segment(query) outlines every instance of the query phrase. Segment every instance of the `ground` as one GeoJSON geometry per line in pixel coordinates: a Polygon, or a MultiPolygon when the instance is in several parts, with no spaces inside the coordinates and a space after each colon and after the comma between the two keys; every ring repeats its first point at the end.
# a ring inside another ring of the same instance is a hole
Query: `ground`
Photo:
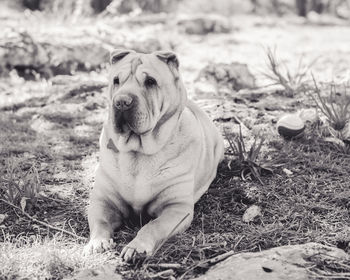
{"type": "Polygon", "coordinates": [[[127,226],[115,234],[116,251],[84,257],[80,254],[89,234],[86,213],[89,190],[93,181],[94,169],[98,160],[98,138],[106,112],[105,90],[107,66],[89,71],[76,71],[72,74],[26,80],[13,70],[0,79],[0,185],[16,190],[16,184],[23,190],[18,197],[1,196],[0,211],[4,220],[0,222],[0,279],[38,278],[60,279],[73,275],[82,269],[108,263],[117,264],[117,270],[127,279],[149,279],[164,269],[161,264],[177,264],[172,273],[175,278],[189,279],[206,271],[210,266],[206,260],[229,251],[239,252],[256,251],[283,245],[317,242],[343,249],[349,253],[350,231],[350,151],[348,147],[325,141],[318,126],[308,124],[304,136],[294,140],[285,140],[276,133],[275,123],[282,114],[316,106],[312,98],[303,91],[296,92],[293,97],[286,96],[280,87],[263,87],[269,83],[262,74],[266,71],[266,47],[276,48],[276,52],[292,71],[302,55],[306,65],[317,58],[311,69],[317,81],[326,83],[331,81],[344,82],[350,78],[348,67],[350,60],[350,25],[337,22],[318,24],[291,17],[282,18],[251,16],[237,16],[230,18],[233,28],[231,32],[222,34],[188,35],[174,25],[175,16],[151,21],[117,19],[113,18],[87,19],[79,24],[51,19],[47,21],[34,14],[17,21],[8,18],[2,22],[9,28],[18,27],[38,37],[52,36],[57,41],[82,36],[120,41],[156,38],[162,48],[172,48],[179,56],[182,76],[189,94],[210,116],[221,130],[237,127],[237,118],[246,127],[245,140],[250,144],[255,132],[263,129],[266,139],[258,162],[271,164],[274,173],[261,176],[262,183],[253,178],[243,179],[228,165],[236,162],[226,140],[226,158],[219,166],[217,177],[208,191],[196,205],[194,221],[189,230],[167,241],[155,256],[137,261],[133,264],[123,264],[117,257],[122,248],[135,236],[139,225],[127,226]],[[209,63],[225,63],[236,62],[245,63],[256,78],[257,88],[235,92],[202,92],[196,79],[201,69],[209,63]],[[245,211],[251,204],[261,207],[262,215],[248,223],[241,220],[245,211]],[[59,230],[51,229],[23,215],[21,207],[33,218],[74,234],[70,236],[59,230]],[[18,209],[3,201],[11,201],[18,209]]]}

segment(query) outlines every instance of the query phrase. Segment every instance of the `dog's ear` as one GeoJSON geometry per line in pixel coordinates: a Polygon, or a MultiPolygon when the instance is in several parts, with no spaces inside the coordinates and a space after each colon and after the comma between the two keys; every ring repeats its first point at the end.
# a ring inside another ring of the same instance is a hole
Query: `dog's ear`
{"type": "Polygon", "coordinates": [[[114,49],[116,50],[111,51],[110,56],[110,63],[113,64],[117,63],[119,61],[129,54],[132,53],[136,52],[132,50],[118,49],[114,49]]]}
{"type": "Polygon", "coordinates": [[[154,53],[158,58],[166,63],[170,66],[172,66],[176,68],[177,70],[179,67],[179,61],[176,54],[170,51],[158,51],[154,53]]]}

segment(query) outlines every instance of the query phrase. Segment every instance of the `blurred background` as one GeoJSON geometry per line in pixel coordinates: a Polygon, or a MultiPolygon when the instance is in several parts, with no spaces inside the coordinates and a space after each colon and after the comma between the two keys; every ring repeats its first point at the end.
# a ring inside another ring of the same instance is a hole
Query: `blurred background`
{"type": "Polygon", "coordinates": [[[5,5],[10,6],[18,10],[29,9],[33,11],[56,12],[67,15],[90,15],[102,13],[107,13],[116,15],[132,13],[132,12],[141,13],[164,13],[185,12],[192,13],[205,12],[218,13],[229,16],[233,14],[242,13],[276,14],[281,16],[287,14],[297,14],[300,16],[307,16],[309,12],[313,11],[319,14],[332,14],[340,18],[349,19],[349,1],[345,0],[274,0],[270,1],[264,0],[246,0],[242,1],[234,0],[220,0],[215,2],[207,0],[202,1],[198,0],[191,1],[187,0],[91,0],[66,1],[62,0],[4,0],[5,5]]]}
{"type": "MultiPolygon", "coordinates": [[[[0,72],[3,77],[14,69],[21,76],[51,77],[58,74],[71,74],[78,70],[99,70],[108,61],[108,52],[114,48],[132,48],[138,51],[149,52],[160,49],[170,49],[179,53],[184,66],[192,69],[194,64],[204,65],[209,61],[226,62],[230,60],[251,64],[254,68],[264,66],[264,47],[277,47],[282,58],[293,64],[296,54],[306,56],[306,61],[315,59],[316,56],[322,56],[325,60],[321,67],[330,62],[323,56],[328,53],[337,66],[337,59],[339,52],[345,52],[343,45],[348,43],[345,35],[350,22],[350,0],[247,0],[243,1],[233,0],[114,0],[79,0],[75,1],[53,0],[2,0],[0,4],[0,21],[3,32],[0,36],[0,72]],[[336,41],[340,44],[333,46],[336,41]]],[[[326,75],[335,75],[333,65],[326,75]]],[[[190,77],[186,82],[192,81],[195,75],[190,77]]],[[[344,58],[339,61],[342,66],[344,58]]]]}

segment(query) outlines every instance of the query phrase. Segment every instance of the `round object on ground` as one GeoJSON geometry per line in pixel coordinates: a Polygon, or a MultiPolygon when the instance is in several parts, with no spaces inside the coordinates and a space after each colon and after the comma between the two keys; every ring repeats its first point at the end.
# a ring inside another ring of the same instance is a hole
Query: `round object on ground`
{"type": "Polygon", "coordinates": [[[278,133],[282,136],[286,138],[291,138],[296,137],[301,135],[305,128],[305,125],[303,121],[298,115],[294,114],[288,114],[283,116],[279,119],[277,123],[277,127],[278,133]]]}

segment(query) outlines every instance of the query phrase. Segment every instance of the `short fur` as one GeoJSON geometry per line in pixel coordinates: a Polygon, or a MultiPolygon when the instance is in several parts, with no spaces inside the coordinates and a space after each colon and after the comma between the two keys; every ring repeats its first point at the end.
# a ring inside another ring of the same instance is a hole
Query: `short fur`
{"type": "Polygon", "coordinates": [[[123,249],[121,256],[128,262],[136,252],[151,254],[167,238],[188,228],[193,218],[194,205],[207,189],[216,175],[217,166],[223,155],[223,140],[215,126],[198,106],[189,101],[178,70],[179,64],[176,54],[169,52],[157,52],[150,54],[140,54],[133,51],[117,50],[111,54],[111,61],[109,94],[110,102],[109,113],[100,137],[100,162],[97,168],[95,183],[90,197],[91,201],[88,212],[88,217],[91,235],[90,240],[85,249],[87,253],[109,249],[114,230],[120,227],[123,221],[134,214],[146,212],[154,219],[140,229],[135,238],[123,249]],[[133,100],[132,107],[122,113],[116,109],[115,100],[119,100],[123,96],[131,96],[133,100]],[[152,77],[157,85],[147,86],[146,77],[152,77]]]}

